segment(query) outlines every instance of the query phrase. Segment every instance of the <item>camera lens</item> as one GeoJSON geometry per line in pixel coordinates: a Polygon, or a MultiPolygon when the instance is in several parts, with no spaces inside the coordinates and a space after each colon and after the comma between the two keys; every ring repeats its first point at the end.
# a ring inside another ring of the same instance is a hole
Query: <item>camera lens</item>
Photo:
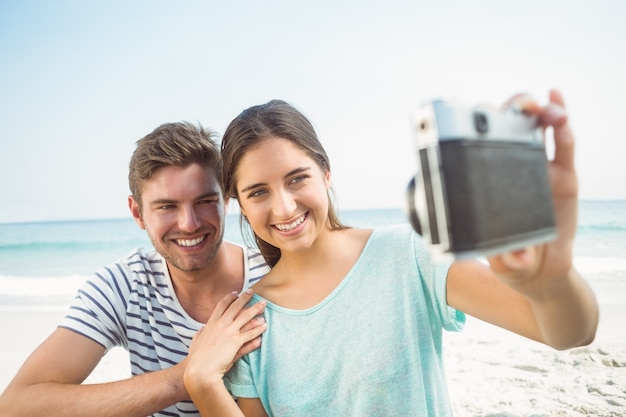
{"type": "Polygon", "coordinates": [[[415,232],[422,234],[421,226],[415,207],[415,194],[416,184],[415,177],[412,177],[407,187],[407,201],[406,210],[409,221],[415,232]]]}
{"type": "Polygon", "coordinates": [[[478,111],[477,111],[475,112],[474,113],[474,122],[476,131],[483,134],[488,132],[489,130],[489,123],[488,118],[486,114],[478,111]]]}

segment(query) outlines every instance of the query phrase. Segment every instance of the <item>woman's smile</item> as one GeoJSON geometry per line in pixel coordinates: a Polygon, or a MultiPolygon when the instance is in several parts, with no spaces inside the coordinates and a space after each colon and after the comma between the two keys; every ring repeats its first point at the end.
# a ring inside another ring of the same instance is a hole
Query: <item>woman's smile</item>
{"type": "Polygon", "coordinates": [[[292,231],[302,224],[306,219],[308,214],[308,212],[303,214],[293,221],[288,223],[277,223],[272,225],[277,229],[282,232],[288,232],[292,231]]]}
{"type": "Polygon", "coordinates": [[[242,158],[237,169],[237,188],[239,192],[239,203],[249,223],[260,238],[283,251],[302,250],[311,247],[319,235],[328,229],[328,201],[329,173],[322,170],[306,151],[287,139],[272,137],[262,141],[259,145],[249,150],[242,158]]]}

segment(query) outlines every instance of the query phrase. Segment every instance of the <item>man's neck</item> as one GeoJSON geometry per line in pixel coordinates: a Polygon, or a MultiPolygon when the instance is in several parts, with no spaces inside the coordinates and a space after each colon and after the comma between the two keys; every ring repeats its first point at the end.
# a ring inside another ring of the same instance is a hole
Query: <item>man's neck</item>
{"type": "Polygon", "coordinates": [[[225,241],[219,249],[213,262],[201,271],[187,272],[169,268],[173,286],[177,297],[183,308],[189,315],[197,321],[202,323],[206,322],[218,302],[226,295],[234,291],[241,292],[244,282],[244,268],[243,253],[241,248],[225,241]]]}

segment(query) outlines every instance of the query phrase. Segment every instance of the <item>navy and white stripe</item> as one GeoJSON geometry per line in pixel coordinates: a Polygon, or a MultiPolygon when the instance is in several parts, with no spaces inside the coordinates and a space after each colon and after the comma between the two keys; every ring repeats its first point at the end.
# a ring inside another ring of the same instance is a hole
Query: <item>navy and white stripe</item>
{"type": "MultiPolygon", "coordinates": [[[[193,319],[185,312],[177,299],[165,261],[158,253],[140,248],[130,253],[128,257],[100,270],[83,284],[59,327],[67,328],[93,340],[102,345],[108,350],[116,346],[122,346],[129,351],[132,375],[136,375],[167,368],[182,361],[186,356],[193,336],[204,324],[193,319]]],[[[265,275],[269,269],[262,256],[258,252],[245,248],[244,264],[245,276],[243,291],[250,287],[265,275]]],[[[192,402],[186,401],[167,408],[153,416],[200,416],[192,402]]]]}

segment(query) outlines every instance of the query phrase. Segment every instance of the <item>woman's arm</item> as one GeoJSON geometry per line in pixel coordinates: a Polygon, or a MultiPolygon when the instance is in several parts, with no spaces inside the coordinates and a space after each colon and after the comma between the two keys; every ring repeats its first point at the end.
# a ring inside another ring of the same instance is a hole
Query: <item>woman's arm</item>
{"type": "Polygon", "coordinates": [[[557,225],[557,238],[549,243],[489,258],[490,269],[476,262],[460,262],[453,265],[448,274],[448,303],[452,306],[491,323],[545,343],[557,349],[563,349],[590,343],[594,339],[599,317],[597,302],[590,288],[573,266],[573,243],[577,226],[578,184],[574,163],[574,137],[567,119],[561,93],[551,90],[549,105],[542,107],[525,95],[517,95],[510,101],[529,113],[538,115],[544,127],[552,127],[554,131],[555,149],[554,159],[549,162],[549,172],[557,225]]]}
{"type": "Polygon", "coordinates": [[[598,320],[598,310],[594,294],[583,279],[572,268],[572,275],[551,282],[552,288],[547,288],[535,297],[529,296],[506,284],[488,265],[472,261],[464,261],[453,264],[448,273],[447,289],[449,305],[482,320],[558,349],[564,349],[588,344],[593,341],[598,320]]]}

